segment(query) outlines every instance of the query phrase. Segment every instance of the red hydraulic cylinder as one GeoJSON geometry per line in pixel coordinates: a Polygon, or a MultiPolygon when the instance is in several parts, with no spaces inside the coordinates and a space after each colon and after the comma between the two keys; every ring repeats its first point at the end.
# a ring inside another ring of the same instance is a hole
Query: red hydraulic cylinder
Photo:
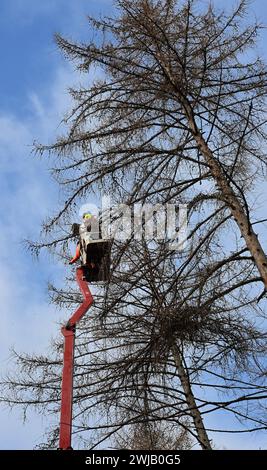
{"type": "Polygon", "coordinates": [[[59,450],[67,450],[72,449],[71,444],[72,420],[73,385],[74,354],[75,338],[75,328],[77,324],[89,309],[93,302],[93,298],[88,286],[87,282],[83,279],[84,275],[83,268],[79,267],[76,271],[76,278],[84,299],[83,303],[81,304],[68,321],[66,326],[61,329],[64,339],[64,346],[63,369],[62,381],[61,400],[60,431],[59,434],[59,450]]]}

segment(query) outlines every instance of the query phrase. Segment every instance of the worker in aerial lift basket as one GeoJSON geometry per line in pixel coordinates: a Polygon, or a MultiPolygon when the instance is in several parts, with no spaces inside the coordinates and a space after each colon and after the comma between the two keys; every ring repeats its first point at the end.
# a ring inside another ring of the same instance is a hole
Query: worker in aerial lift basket
{"type": "Polygon", "coordinates": [[[75,256],[68,263],[72,264],[81,258],[85,278],[88,282],[107,281],[109,276],[110,262],[110,242],[102,239],[98,220],[94,215],[89,212],[85,212],[83,215],[83,224],[73,224],[72,229],[74,235],[79,235],[79,240],[77,244],[75,256]]]}

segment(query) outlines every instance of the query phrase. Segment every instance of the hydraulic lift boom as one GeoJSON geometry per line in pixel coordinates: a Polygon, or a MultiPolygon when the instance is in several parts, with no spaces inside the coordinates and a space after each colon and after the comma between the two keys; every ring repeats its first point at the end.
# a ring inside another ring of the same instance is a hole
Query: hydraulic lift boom
{"type": "Polygon", "coordinates": [[[86,281],[84,278],[84,270],[82,266],[77,268],[76,273],[76,279],[82,293],[84,300],[68,321],[66,325],[61,330],[64,337],[64,348],[63,371],[62,381],[61,400],[60,430],[59,435],[59,450],[71,450],[72,416],[73,386],[74,353],[75,337],[75,331],[76,325],[90,308],[93,302],[93,298],[86,281]]]}

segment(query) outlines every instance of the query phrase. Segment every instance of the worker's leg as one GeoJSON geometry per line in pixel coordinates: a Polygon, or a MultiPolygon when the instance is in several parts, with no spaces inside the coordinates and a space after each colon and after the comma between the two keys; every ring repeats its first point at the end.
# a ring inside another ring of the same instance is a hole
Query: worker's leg
{"type": "Polygon", "coordinates": [[[80,243],[78,243],[76,247],[76,249],[75,256],[70,260],[69,264],[72,264],[80,258],[80,243]]]}

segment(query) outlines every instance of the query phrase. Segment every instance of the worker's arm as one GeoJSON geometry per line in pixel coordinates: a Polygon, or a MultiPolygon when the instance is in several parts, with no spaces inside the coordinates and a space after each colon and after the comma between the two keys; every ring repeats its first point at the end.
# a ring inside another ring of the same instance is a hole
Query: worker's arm
{"type": "Polygon", "coordinates": [[[69,261],[69,264],[72,264],[76,262],[80,257],[80,243],[78,243],[76,248],[76,252],[74,257],[69,261]]]}

